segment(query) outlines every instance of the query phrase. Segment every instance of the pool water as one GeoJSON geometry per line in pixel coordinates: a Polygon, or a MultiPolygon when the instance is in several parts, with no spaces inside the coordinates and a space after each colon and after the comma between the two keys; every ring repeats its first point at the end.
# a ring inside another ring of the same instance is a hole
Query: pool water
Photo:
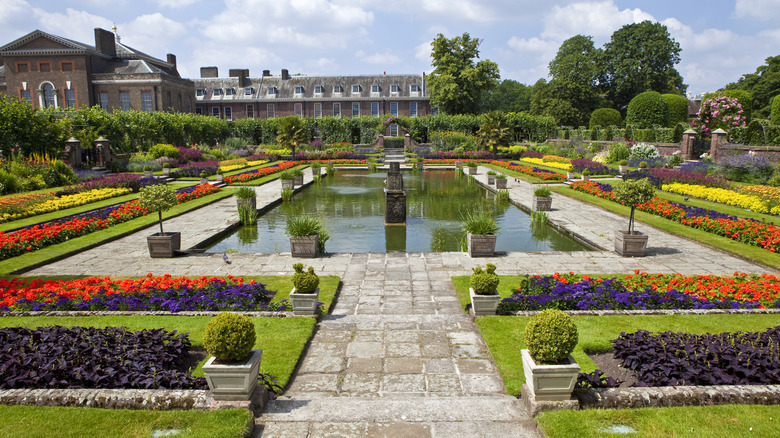
{"type": "Polygon", "coordinates": [[[290,251],[289,238],[285,233],[287,218],[302,214],[315,215],[322,219],[330,237],[326,244],[326,252],[333,253],[401,252],[435,252],[466,251],[465,233],[460,229],[464,212],[480,209],[491,212],[500,226],[495,251],[574,251],[589,250],[586,246],[546,225],[533,224],[529,215],[506,201],[495,201],[493,194],[468,177],[445,170],[429,170],[403,173],[404,186],[407,196],[407,225],[385,225],[384,172],[370,173],[366,170],[340,169],[333,176],[323,176],[321,182],[312,184],[295,195],[292,201],[282,203],[259,217],[257,226],[243,227],[209,248],[207,252],[269,253],[290,251]]]}

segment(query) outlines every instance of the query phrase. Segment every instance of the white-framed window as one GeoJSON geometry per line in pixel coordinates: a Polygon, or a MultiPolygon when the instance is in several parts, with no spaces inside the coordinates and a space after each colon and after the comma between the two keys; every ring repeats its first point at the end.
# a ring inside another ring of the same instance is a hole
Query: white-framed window
{"type": "Polygon", "coordinates": [[[129,92],[120,92],[120,103],[122,110],[126,111],[131,109],[130,96],[129,92]]]}
{"type": "Polygon", "coordinates": [[[415,117],[418,115],[417,110],[417,102],[410,102],[409,105],[409,116],[411,117],[415,117]]]}
{"type": "Polygon", "coordinates": [[[267,88],[267,94],[270,95],[274,95],[278,94],[278,88],[274,86],[271,86],[267,88]]]}
{"type": "Polygon", "coordinates": [[[322,104],[320,103],[315,103],[314,106],[313,111],[314,109],[314,118],[321,118],[322,116],[322,104]]]}
{"type": "Polygon", "coordinates": [[[254,88],[252,87],[246,87],[244,90],[245,97],[246,96],[250,96],[254,94],[254,88]]]}
{"type": "Polygon", "coordinates": [[[333,88],[333,93],[342,93],[343,91],[343,86],[341,85],[334,85],[333,88]]]}
{"type": "Polygon", "coordinates": [[[195,114],[203,115],[203,111],[201,107],[196,107],[195,110],[195,114]]]}
{"type": "Polygon", "coordinates": [[[152,100],[152,93],[149,91],[148,91],[141,92],[142,111],[146,112],[150,112],[153,111],[152,100]]]}
{"type": "Polygon", "coordinates": [[[321,85],[316,85],[314,88],[314,93],[319,94],[325,93],[324,92],[324,87],[321,85]]]}
{"type": "Polygon", "coordinates": [[[231,96],[235,95],[235,88],[226,88],[225,90],[226,96],[231,96]]]}
{"type": "Polygon", "coordinates": [[[394,124],[390,125],[390,132],[389,130],[390,136],[391,136],[395,137],[399,135],[398,125],[397,124],[394,124]]]}
{"type": "Polygon", "coordinates": [[[371,92],[374,93],[379,93],[380,91],[380,86],[377,84],[373,84],[371,87],[371,92]]]}
{"type": "Polygon", "coordinates": [[[379,102],[371,102],[371,116],[379,117],[379,102]]]}
{"type": "Polygon", "coordinates": [[[66,91],[65,89],[66,101],[66,106],[69,108],[76,108],[76,93],[74,89],[67,89],[66,91]]]}
{"type": "Polygon", "coordinates": [[[399,93],[400,91],[400,86],[397,84],[391,84],[390,92],[393,93],[399,93]]]}
{"type": "Polygon", "coordinates": [[[212,107],[212,116],[215,117],[220,117],[220,108],[218,107],[212,107]]]}
{"type": "Polygon", "coordinates": [[[337,103],[333,103],[333,116],[336,117],[340,117],[341,115],[341,103],[335,102],[337,103]]]}
{"type": "Polygon", "coordinates": [[[56,106],[56,98],[54,86],[50,83],[47,82],[42,85],[41,89],[43,93],[43,106],[45,107],[56,106]]]}
{"type": "Polygon", "coordinates": [[[224,118],[227,120],[232,121],[232,108],[230,107],[225,107],[224,110],[224,118]]]}
{"type": "Polygon", "coordinates": [[[393,116],[398,116],[398,102],[391,102],[390,105],[390,111],[393,116]]]}
{"type": "Polygon", "coordinates": [[[100,92],[98,98],[99,96],[99,103],[102,109],[106,111],[108,111],[109,108],[108,93],[104,92],[100,92]]]}
{"type": "Polygon", "coordinates": [[[222,96],[223,94],[223,89],[221,88],[214,88],[213,91],[213,96],[222,96]]]}
{"type": "Polygon", "coordinates": [[[303,104],[299,103],[295,103],[294,106],[294,115],[298,116],[302,116],[303,114],[303,104]]]}
{"type": "Polygon", "coordinates": [[[21,90],[21,99],[31,105],[32,105],[32,95],[31,90],[27,89],[28,90],[21,90]]]}
{"type": "Polygon", "coordinates": [[[249,104],[247,105],[246,106],[246,111],[245,111],[247,119],[248,118],[254,118],[254,105],[250,104],[249,104]]]}
{"type": "Polygon", "coordinates": [[[360,116],[360,103],[358,102],[353,102],[352,105],[352,116],[355,117],[360,116]]]}
{"type": "Polygon", "coordinates": [[[300,86],[295,86],[294,91],[296,95],[302,95],[304,92],[304,87],[299,85],[300,86]]]}
{"type": "Polygon", "coordinates": [[[359,85],[352,85],[352,93],[360,93],[361,91],[361,86],[359,85]]]}
{"type": "Polygon", "coordinates": [[[273,104],[267,104],[266,109],[267,114],[267,118],[274,118],[275,116],[275,105],[273,104]]]}
{"type": "Polygon", "coordinates": [[[419,84],[411,84],[410,87],[410,92],[420,93],[421,89],[419,84]]]}
{"type": "Polygon", "coordinates": [[[206,92],[206,89],[202,88],[197,88],[196,91],[196,97],[201,97],[205,96],[206,92]]]}

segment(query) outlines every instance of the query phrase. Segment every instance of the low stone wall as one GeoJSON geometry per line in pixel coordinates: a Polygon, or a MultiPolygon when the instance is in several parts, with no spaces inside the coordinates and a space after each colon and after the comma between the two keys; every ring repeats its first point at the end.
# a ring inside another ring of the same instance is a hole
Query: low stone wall
{"type": "Polygon", "coordinates": [[[581,409],[611,409],[657,407],[692,406],[702,406],[732,404],[754,404],[769,405],[780,404],[780,385],[748,385],[746,386],[693,386],[671,387],[602,388],[575,389],[574,396],[579,400],[581,409]]]}

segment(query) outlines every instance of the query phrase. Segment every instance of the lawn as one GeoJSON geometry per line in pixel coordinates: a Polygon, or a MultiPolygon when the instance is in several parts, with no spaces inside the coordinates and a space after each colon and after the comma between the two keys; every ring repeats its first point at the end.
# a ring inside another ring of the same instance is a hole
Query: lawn
{"type": "Polygon", "coordinates": [[[28,406],[0,406],[0,436],[7,438],[47,438],[51,437],[66,438],[96,438],[109,436],[113,438],[150,437],[156,430],[160,437],[167,431],[177,430],[181,432],[170,436],[179,436],[209,438],[213,437],[242,438],[248,433],[253,417],[248,409],[227,409],[207,412],[194,410],[180,411],[122,410],[74,407],[28,406]]]}

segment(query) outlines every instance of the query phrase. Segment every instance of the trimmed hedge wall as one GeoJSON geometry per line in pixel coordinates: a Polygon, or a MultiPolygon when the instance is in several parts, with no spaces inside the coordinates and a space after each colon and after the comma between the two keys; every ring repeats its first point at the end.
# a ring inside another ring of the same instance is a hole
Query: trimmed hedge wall
{"type": "Polygon", "coordinates": [[[660,93],[652,91],[648,91],[639,94],[630,101],[627,109],[626,120],[626,125],[632,125],[639,128],[647,128],[654,125],[663,126],[667,126],[669,118],[669,105],[666,99],[660,93]]]}

